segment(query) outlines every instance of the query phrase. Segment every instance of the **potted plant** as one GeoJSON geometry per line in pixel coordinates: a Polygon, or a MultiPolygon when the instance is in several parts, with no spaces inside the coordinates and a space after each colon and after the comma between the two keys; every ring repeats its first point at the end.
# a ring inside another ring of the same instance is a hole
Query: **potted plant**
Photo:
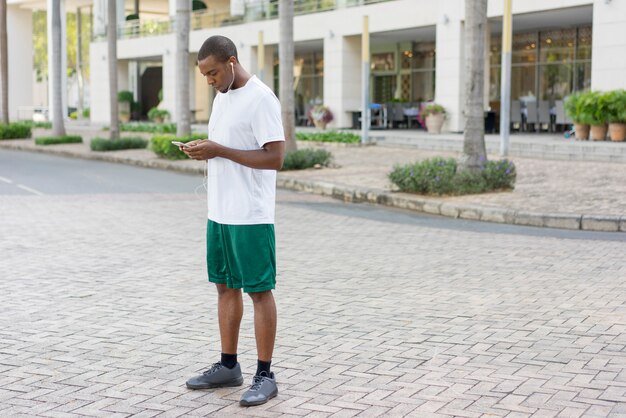
{"type": "Polygon", "coordinates": [[[626,140],[626,90],[621,89],[619,90],[614,90],[606,93],[607,117],[609,124],[609,136],[612,141],[621,142],[626,140]]]}
{"type": "Polygon", "coordinates": [[[315,126],[320,129],[325,129],[327,124],[332,121],[334,117],[332,113],[328,107],[324,105],[314,105],[310,110],[308,116],[310,121],[312,121],[315,126]]]}
{"type": "Polygon", "coordinates": [[[441,133],[441,129],[444,122],[445,116],[445,109],[441,105],[434,103],[428,103],[422,110],[421,115],[425,120],[428,133],[437,134],[441,133]]]}
{"type": "Polygon", "coordinates": [[[590,92],[585,106],[589,106],[589,111],[591,115],[590,126],[591,124],[590,137],[592,141],[605,141],[608,129],[607,120],[607,113],[608,109],[606,96],[598,92],[590,92]]]}
{"type": "Polygon", "coordinates": [[[568,97],[565,102],[565,110],[574,123],[575,131],[575,140],[586,140],[589,138],[590,124],[593,118],[591,112],[591,108],[592,106],[589,98],[590,94],[589,92],[577,92],[568,97]]]}
{"type": "Polygon", "coordinates": [[[117,96],[119,105],[119,118],[122,123],[127,123],[130,119],[130,113],[131,107],[134,101],[133,93],[129,91],[120,91],[117,96]]]}
{"type": "Polygon", "coordinates": [[[150,119],[156,123],[163,123],[165,119],[168,119],[170,115],[168,111],[164,109],[158,109],[157,107],[153,107],[155,108],[150,109],[147,116],[150,119]]]}

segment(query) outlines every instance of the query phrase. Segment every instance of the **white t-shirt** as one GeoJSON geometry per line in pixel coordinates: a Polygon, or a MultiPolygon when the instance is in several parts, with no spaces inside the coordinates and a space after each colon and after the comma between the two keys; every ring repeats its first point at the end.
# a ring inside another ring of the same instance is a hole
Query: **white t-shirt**
{"type": "MultiPolygon", "coordinates": [[[[243,86],[225,93],[217,93],[213,103],[213,108],[208,127],[208,139],[230,148],[242,150],[259,150],[268,142],[284,141],[284,133],[282,124],[280,103],[272,91],[254,75],[243,86]]],[[[267,224],[274,224],[276,179],[276,170],[268,170],[254,169],[220,157],[207,160],[208,219],[218,223],[234,225],[267,224]]]]}

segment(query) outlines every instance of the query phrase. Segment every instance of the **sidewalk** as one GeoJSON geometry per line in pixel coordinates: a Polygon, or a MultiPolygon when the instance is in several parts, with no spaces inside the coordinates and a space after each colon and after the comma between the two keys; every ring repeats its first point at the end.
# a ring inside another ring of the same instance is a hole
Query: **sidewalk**
{"type": "MultiPolygon", "coordinates": [[[[395,192],[386,175],[395,164],[402,164],[437,156],[457,157],[459,152],[426,150],[420,149],[420,134],[402,133],[410,143],[398,144],[391,140],[380,140],[379,145],[359,146],[335,144],[299,143],[299,148],[310,147],[330,149],[334,157],[333,168],[278,173],[278,187],[321,194],[353,202],[369,202],[433,214],[492,222],[548,227],[600,231],[626,231],[626,164],[600,161],[584,161],[554,160],[513,156],[518,174],[515,190],[511,192],[453,197],[427,197],[395,192]]],[[[107,133],[78,127],[75,131],[70,124],[68,131],[82,134],[85,143],[48,146],[34,146],[34,140],[0,140],[0,148],[42,152],[60,155],[204,174],[204,164],[196,161],[170,161],[158,158],[150,150],[130,150],[107,152],[92,152],[89,148],[90,138],[97,136],[106,137],[107,133]]],[[[583,148],[598,145],[598,149],[626,149],[626,144],[598,143],[580,143],[547,137],[546,142],[567,154],[567,146],[583,148]]],[[[512,142],[528,147],[542,139],[535,136],[514,137],[512,142]]],[[[458,143],[458,136],[452,134],[445,137],[458,143]]],[[[45,135],[44,131],[34,129],[33,136],[45,135]]],[[[373,132],[371,137],[383,136],[383,133],[373,132]]],[[[489,155],[490,160],[500,158],[496,155],[489,155]]]]}

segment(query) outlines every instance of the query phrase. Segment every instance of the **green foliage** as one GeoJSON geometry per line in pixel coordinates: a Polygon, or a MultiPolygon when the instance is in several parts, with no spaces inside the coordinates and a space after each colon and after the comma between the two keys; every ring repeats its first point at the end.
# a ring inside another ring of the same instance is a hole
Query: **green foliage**
{"type": "Polygon", "coordinates": [[[83,118],[89,119],[90,117],[90,108],[85,108],[83,111],[83,118]]]}
{"type": "Polygon", "coordinates": [[[150,141],[150,149],[156,153],[160,157],[175,160],[188,158],[179,148],[179,147],[171,143],[171,141],[177,141],[185,143],[195,140],[206,139],[206,134],[194,134],[184,137],[177,137],[174,135],[166,135],[157,135],[152,137],[150,141]]]}
{"type": "Polygon", "coordinates": [[[163,99],[163,89],[161,88],[158,93],[158,98],[160,103],[163,99]]]}
{"type": "Polygon", "coordinates": [[[329,165],[332,159],[332,155],[329,151],[321,149],[306,149],[306,148],[286,153],[282,170],[284,171],[305,169],[314,167],[318,165],[321,167],[325,167],[329,165]]]}
{"type": "Polygon", "coordinates": [[[459,195],[481,193],[498,190],[513,189],[516,177],[516,171],[513,162],[508,160],[486,161],[482,169],[478,172],[462,171],[457,171],[457,161],[451,158],[447,159],[439,157],[411,164],[395,167],[388,177],[401,191],[429,195],[459,195]]]}
{"type": "Polygon", "coordinates": [[[303,141],[332,142],[345,143],[360,143],[361,137],[358,135],[346,132],[328,131],[330,132],[310,132],[312,133],[298,132],[296,134],[296,139],[303,141]]]}
{"type": "Polygon", "coordinates": [[[77,111],[72,111],[74,112],[71,112],[69,116],[70,118],[71,119],[76,120],[78,116],[78,115],[77,111]]]}
{"type": "Polygon", "coordinates": [[[148,144],[148,140],[138,137],[122,137],[117,139],[95,138],[91,140],[90,146],[91,150],[96,151],[109,151],[113,150],[136,149],[141,149],[146,148],[148,144]]]}
{"type": "Polygon", "coordinates": [[[77,135],[67,135],[63,136],[54,136],[40,137],[35,139],[36,145],[50,145],[70,143],[82,143],[82,137],[77,135]]]}
{"type": "Polygon", "coordinates": [[[583,100],[587,92],[577,92],[570,95],[566,100],[564,106],[567,114],[575,123],[584,124],[588,124],[591,119],[591,115],[584,114],[583,104],[583,100]]]}
{"type": "Polygon", "coordinates": [[[626,90],[621,89],[619,90],[615,90],[605,93],[606,97],[607,113],[607,119],[609,123],[626,123],[626,90]]]}
{"type": "Polygon", "coordinates": [[[422,116],[425,117],[432,114],[445,114],[445,108],[442,106],[438,104],[434,103],[430,103],[423,108],[422,112],[422,116]]]}
{"type": "Polygon", "coordinates": [[[9,139],[22,139],[31,137],[31,124],[28,122],[16,122],[14,123],[4,124],[0,124],[0,140],[9,139]]]}
{"type": "Polygon", "coordinates": [[[132,92],[128,91],[119,91],[117,95],[117,99],[119,103],[125,102],[129,103],[129,105],[133,103],[134,101],[134,96],[132,92]]]}
{"type": "Polygon", "coordinates": [[[147,114],[148,118],[152,120],[169,118],[170,114],[167,110],[163,109],[159,109],[155,107],[151,109],[150,109],[147,114]]]}
{"type": "Polygon", "coordinates": [[[172,123],[164,123],[160,124],[139,122],[134,122],[132,123],[126,123],[120,124],[120,131],[135,132],[163,133],[176,133],[176,124],[172,123]]]}

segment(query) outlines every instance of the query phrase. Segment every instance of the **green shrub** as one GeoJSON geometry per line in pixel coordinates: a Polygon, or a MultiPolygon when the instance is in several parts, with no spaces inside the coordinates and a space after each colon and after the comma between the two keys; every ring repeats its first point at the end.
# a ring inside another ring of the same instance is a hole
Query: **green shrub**
{"type": "Polygon", "coordinates": [[[49,145],[71,143],[82,143],[82,137],[77,135],[67,135],[63,136],[54,136],[40,137],[35,139],[36,145],[49,145]]]}
{"type": "Polygon", "coordinates": [[[421,116],[425,117],[430,115],[433,114],[445,114],[445,108],[441,105],[434,103],[428,103],[423,109],[421,113],[421,116]]]}
{"type": "Polygon", "coordinates": [[[626,90],[621,89],[619,90],[615,90],[605,93],[605,96],[607,104],[607,116],[608,122],[613,123],[626,123],[626,90]]]}
{"type": "Polygon", "coordinates": [[[308,141],[327,142],[350,143],[360,143],[361,139],[359,135],[354,134],[345,132],[330,131],[328,132],[313,132],[309,133],[305,132],[296,132],[296,140],[308,141]]]}
{"type": "Polygon", "coordinates": [[[206,139],[206,134],[192,134],[185,137],[177,137],[174,135],[157,135],[151,138],[150,143],[150,149],[156,153],[160,157],[175,160],[189,158],[179,148],[179,147],[171,143],[171,141],[178,141],[184,143],[200,139],[206,139]]]}
{"type": "Polygon", "coordinates": [[[90,146],[91,150],[96,151],[124,150],[125,149],[141,149],[146,148],[148,144],[148,140],[138,137],[122,137],[117,139],[96,138],[92,139],[90,146]]]}
{"type": "Polygon", "coordinates": [[[134,96],[132,92],[128,91],[119,91],[117,95],[117,99],[119,103],[126,102],[132,104],[134,101],[134,96]]]}
{"type": "Polygon", "coordinates": [[[306,148],[286,153],[282,169],[283,171],[305,169],[314,167],[317,165],[324,167],[329,165],[332,159],[332,154],[328,151],[321,149],[306,149],[306,148]]]}
{"type": "Polygon", "coordinates": [[[83,118],[88,119],[90,118],[90,108],[85,108],[83,111],[83,118]]]}
{"type": "Polygon", "coordinates": [[[147,114],[148,118],[154,121],[158,119],[164,120],[170,117],[170,112],[164,109],[159,109],[155,107],[149,110],[147,114]]]}
{"type": "Polygon", "coordinates": [[[78,115],[77,111],[72,111],[74,112],[71,112],[69,116],[71,118],[69,119],[77,120],[78,115]]]}
{"type": "Polygon", "coordinates": [[[176,133],[176,124],[172,123],[166,123],[160,124],[140,122],[134,122],[132,123],[124,123],[120,124],[120,131],[135,132],[163,133],[176,133]]]}
{"type": "Polygon", "coordinates": [[[576,92],[568,97],[565,103],[565,110],[568,115],[575,123],[584,124],[591,124],[593,117],[588,99],[589,95],[589,92],[576,92]]]}
{"type": "Polygon", "coordinates": [[[401,191],[429,195],[459,195],[479,193],[505,189],[513,189],[516,177],[515,165],[510,160],[487,161],[480,172],[457,171],[457,163],[453,158],[446,159],[438,157],[411,164],[394,167],[393,171],[389,174],[389,178],[401,191]]]}
{"type": "Polygon", "coordinates": [[[31,126],[29,122],[16,122],[14,123],[4,124],[0,124],[0,140],[5,139],[22,139],[31,137],[31,126]]]}

